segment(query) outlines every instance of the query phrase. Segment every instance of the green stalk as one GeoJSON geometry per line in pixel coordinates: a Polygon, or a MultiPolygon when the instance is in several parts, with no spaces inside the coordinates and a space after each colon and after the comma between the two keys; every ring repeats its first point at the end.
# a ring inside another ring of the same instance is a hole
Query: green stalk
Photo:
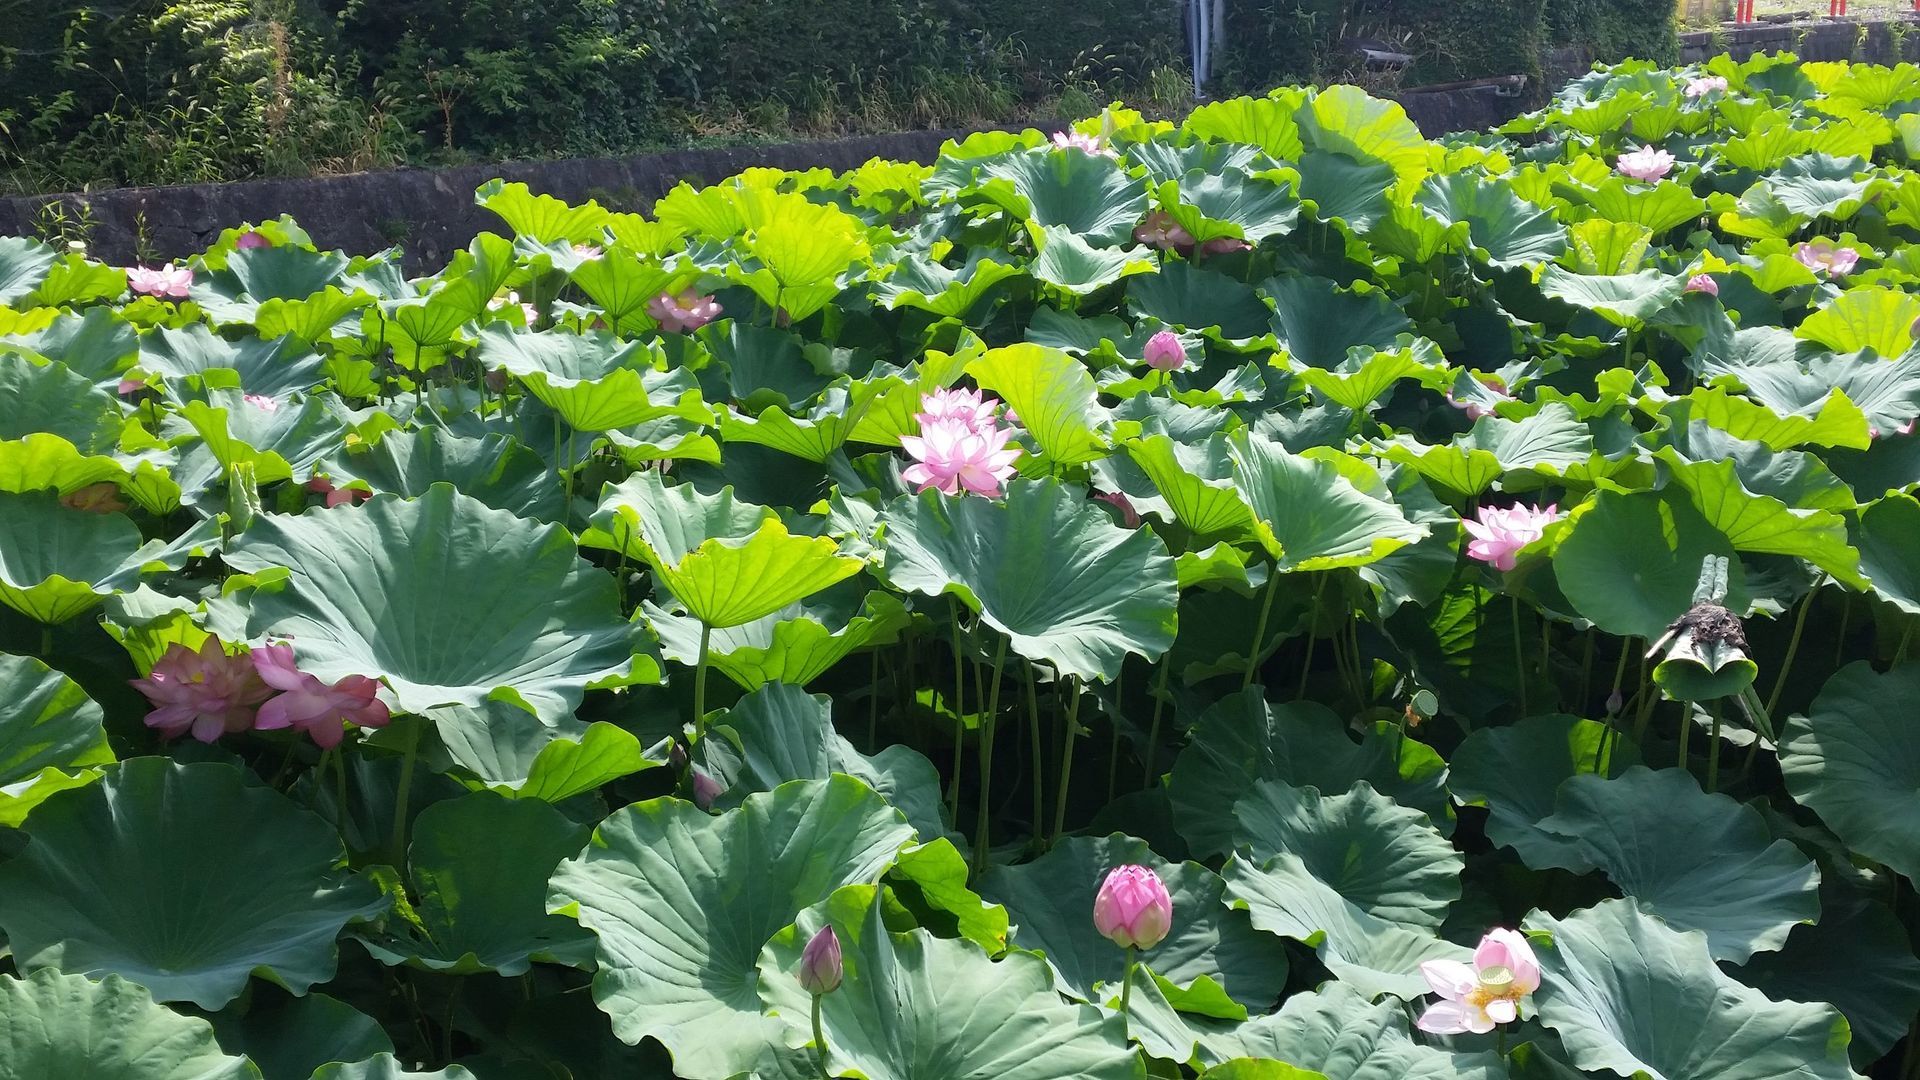
{"type": "Polygon", "coordinates": [[[1144,762],[1147,784],[1150,785],[1156,781],[1155,764],[1168,680],[1172,665],[1170,658],[1163,656],[1154,696],[1155,700],[1144,762]]]}
{"type": "Polygon", "coordinates": [[[822,1025],[822,1005],[823,995],[815,994],[812,997],[811,1020],[818,1067],[821,1080],[832,1080],[828,1067],[828,1051],[822,1025]]]}
{"type": "Polygon", "coordinates": [[[1081,698],[1076,679],[1070,675],[1066,680],[1067,692],[1069,696],[1063,739],[1062,760],[1049,846],[1057,842],[1063,830],[1074,755],[1073,745],[1078,729],[1077,717],[1081,698]]]}
{"type": "Polygon", "coordinates": [[[1640,698],[1634,728],[1634,737],[1637,744],[1644,746],[1646,729],[1651,719],[1654,707],[1659,698],[1659,692],[1648,680],[1648,658],[1642,653],[1637,684],[1637,694],[1640,698]]]}
{"type": "Polygon", "coordinates": [[[1766,709],[1770,716],[1776,709],[1797,652],[1813,599],[1819,588],[1817,583],[1802,599],[1797,613],[1788,648],[1766,703],[1766,709]]]}
{"type": "Polygon", "coordinates": [[[1914,636],[1916,623],[1910,621],[1903,633],[1893,658],[1893,662],[1897,664],[1905,662],[1910,644],[1914,636]]]}
{"type": "Polygon", "coordinates": [[[1350,611],[1347,623],[1350,668],[1353,674],[1356,700],[1356,712],[1365,712],[1372,695],[1372,669],[1363,660],[1358,634],[1359,618],[1350,611]]]}
{"type": "Polygon", "coordinates": [[[1510,615],[1514,640],[1514,654],[1518,684],[1518,702],[1521,718],[1530,715],[1527,693],[1527,677],[1521,628],[1519,597],[1510,594],[1510,615]]]}
{"type": "Polygon", "coordinates": [[[1269,572],[1269,579],[1265,591],[1265,595],[1257,622],[1255,635],[1250,651],[1246,670],[1243,680],[1243,689],[1251,686],[1257,670],[1280,574],[1276,564],[1269,572]]]}
{"type": "MultiPolygon", "coordinates": [[[[1601,773],[1603,761],[1608,753],[1609,745],[1619,737],[1617,724],[1620,718],[1609,710],[1606,716],[1606,730],[1597,745],[1591,771],[1597,774],[1601,773]]],[[[1631,637],[1622,640],[1621,652],[1616,667],[1609,695],[1609,700],[1619,692],[1630,650],[1631,637]]]]}
{"type": "Polygon", "coordinates": [[[1044,836],[1045,804],[1042,777],[1044,754],[1041,730],[1041,722],[1032,665],[1027,663],[1024,667],[1030,738],[1030,752],[1032,759],[1032,845],[1036,850],[1044,847],[1044,836]]]}
{"type": "Polygon", "coordinates": [[[870,653],[870,696],[867,738],[867,745],[869,753],[877,751],[880,678],[880,650],[876,648],[870,653]]]}
{"type": "MultiPolygon", "coordinates": [[[[403,758],[396,797],[394,820],[390,843],[391,865],[403,871],[406,865],[406,852],[405,845],[408,819],[411,779],[417,755],[419,733],[417,722],[406,725],[409,733],[406,750],[403,758]]],[[[345,807],[342,803],[342,820],[344,825],[345,807]]],[[[344,770],[344,755],[340,760],[344,770]]]]}
{"type": "Polygon", "coordinates": [[[1681,709],[1681,725],[1679,731],[1679,739],[1677,759],[1677,767],[1685,771],[1689,766],[1689,746],[1693,724],[1691,713],[1692,702],[1682,701],[1678,703],[1681,709]]]}
{"type": "Polygon", "coordinates": [[[1850,592],[1842,590],[1842,610],[1838,630],[1836,635],[1837,643],[1834,665],[1837,668],[1843,665],[1846,655],[1846,637],[1852,605],[1850,592]]]}
{"type": "Polygon", "coordinates": [[[1123,987],[1119,1009],[1120,1013],[1124,1016],[1128,1015],[1129,1010],[1132,979],[1136,964],[1136,948],[1129,945],[1126,949],[1126,960],[1123,978],[1123,987]]]}
{"type": "Polygon", "coordinates": [[[1551,662],[1552,632],[1552,619],[1543,615],[1541,621],[1542,626],[1541,645],[1541,672],[1546,686],[1554,686],[1551,662]]]}
{"type": "Polygon", "coordinates": [[[705,713],[706,675],[709,662],[710,642],[712,627],[703,621],[702,630],[697,660],[694,690],[695,740],[697,742],[704,737],[705,713]]]}
{"type": "Polygon", "coordinates": [[[1325,583],[1325,574],[1321,573],[1316,575],[1312,609],[1310,613],[1308,631],[1308,640],[1297,699],[1305,699],[1317,637],[1317,622],[1320,596],[1325,583]]]}
{"type": "Polygon", "coordinates": [[[957,599],[949,597],[950,627],[954,668],[954,695],[952,703],[954,718],[954,736],[953,763],[949,794],[949,818],[957,823],[959,819],[959,796],[963,766],[964,732],[963,706],[964,694],[964,672],[957,599]]]}
{"type": "Polygon", "coordinates": [[[344,831],[347,819],[346,776],[346,769],[343,752],[337,746],[329,752],[333,755],[335,796],[336,800],[336,825],[344,831]]]}
{"type": "Polygon", "coordinates": [[[1590,626],[1583,636],[1584,637],[1579,699],[1579,710],[1583,713],[1590,705],[1591,676],[1595,653],[1594,630],[1590,626]]]}
{"type": "Polygon", "coordinates": [[[981,724],[981,792],[976,820],[975,854],[974,867],[976,875],[984,871],[987,864],[989,845],[988,829],[989,807],[988,794],[991,790],[992,751],[999,697],[1002,668],[1009,640],[1002,635],[998,642],[992,670],[992,682],[987,710],[981,724]]]}
{"type": "MultiPolygon", "coordinates": [[[[1711,794],[1717,791],[1720,752],[1721,748],[1722,703],[1720,699],[1714,699],[1711,710],[1712,722],[1708,760],[1706,791],[1711,794]]],[[[1756,732],[1756,744],[1758,740],[1756,732]]]]}

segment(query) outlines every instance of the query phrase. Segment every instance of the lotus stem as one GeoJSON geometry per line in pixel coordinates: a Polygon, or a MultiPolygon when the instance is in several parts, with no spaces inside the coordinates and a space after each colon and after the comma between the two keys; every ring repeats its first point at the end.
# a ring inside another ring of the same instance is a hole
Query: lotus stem
{"type": "Polygon", "coordinates": [[[964,697],[964,667],[957,599],[949,595],[949,608],[952,652],[954,667],[954,695],[951,705],[954,719],[953,730],[954,748],[949,793],[949,816],[956,823],[959,819],[959,802],[961,779],[963,769],[964,733],[963,705],[964,697]]]}
{"type": "Polygon", "coordinates": [[[1594,629],[1590,626],[1583,635],[1582,662],[1579,698],[1579,709],[1583,712],[1590,707],[1591,676],[1595,654],[1594,629]]]}
{"type": "Polygon", "coordinates": [[[1130,1004],[1131,985],[1136,963],[1137,949],[1133,946],[1127,946],[1126,951],[1126,958],[1123,977],[1123,986],[1119,1010],[1122,1016],[1128,1016],[1130,1004]]]}
{"type": "Polygon", "coordinates": [[[974,867],[976,875],[983,872],[987,864],[989,847],[989,804],[987,795],[991,790],[991,779],[993,743],[1000,688],[1001,673],[1009,640],[1002,635],[997,644],[992,670],[992,682],[987,710],[981,723],[981,793],[976,820],[975,853],[974,867]]]}
{"type": "Polygon", "coordinates": [[[1776,677],[1774,685],[1766,701],[1766,709],[1769,714],[1775,711],[1797,653],[1813,599],[1820,587],[1817,582],[1801,600],[1786,653],[1776,677]]]}
{"type": "Polygon", "coordinates": [[[1024,665],[1024,679],[1028,710],[1030,742],[1030,753],[1032,757],[1032,837],[1031,846],[1036,849],[1044,848],[1045,835],[1043,825],[1045,818],[1045,802],[1042,778],[1044,762],[1044,752],[1041,729],[1041,721],[1032,669],[1032,664],[1024,665]]]}
{"type": "Polygon", "coordinates": [[[1659,697],[1659,692],[1648,680],[1648,657],[1643,653],[1640,659],[1637,695],[1639,699],[1634,731],[1636,743],[1644,745],[1645,731],[1650,721],[1654,707],[1659,697]]]}
{"type": "Polygon", "coordinates": [[[1066,680],[1068,699],[1063,740],[1062,759],[1052,827],[1050,833],[1049,848],[1056,843],[1063,831],[1074,756],[1073,745],[1078,729],[1078,714],[1081,698],[1077,680],[1069,675],[1066,680]]]}
{"type": "Polygon", "coordinates": [[[1838,630],[1836,635],[1837,643],[1834,665],[1836,669],[1843,665],[1845,657],[1846,637],[1852,605],[1850,593],[1842,590],[1842,610],[1838,630]]]}
{"type": "MultiPolygon", "coordinates": [[[[1706,789],[1709,794],[1717,791],[1720,752],[1721,748],[1722,700],[1714,699],[1711,709],[1712,722],[1709,748],[1706,789]]],[[[1759,735],[1755,732],[1755,740],[1757,745],[1759,735]]]]}
{"type": "Polygon", "coordinates": [[[1518,701],[1520,716],[1524,718],[1530,714],[1527,691],[1528,682],[1521,629],[1520,606],[1517,595],[1509,594],[1510,608],[1510,616],[1514,641],[1515,670],[1518,681],[1518,701]]]}
{"type": "Polygon", "coordinates": [[[1903,633],[1893,658],[1895,664],[1902,663],[1906,660],[1910,644],[1914,636],[1916,623],[1910,621],[1903,633]]]}
{"type": "Polygon", "coordinates": [[[1692,702],[1681,701],[1681,723],[1678,736],[1677,767],[1685,771],[1689,765],[1689,747],[1691,732],[1693,725],[1692,702]]]}
{"type": "Polygon", "coordinates": [[[828,1049],[822,1025],[822,1003],[824,994],[812,994],[811,1022],[816,1053],[816,1059],[820,1076],[824,1080],[831,1080],[831,1074],[828,1067],[828,1049]]]}
{"type": "Polygon", "coordinates": [[[1157,779],[1155,768],[1163,711],[1172,663],[1170,655],[1162,658],[1154,693],[1154,706],[1144,760],[1146,783],[1150,786],[1157,779]]]}
{"type": "MultiPolygon", "coordinates": [[[[1618,737],[1617,723],[1619,719],[1610,705],[1606,717],[1606,729],[1597,745],[1591,771],[1597,774],[1602,774],[1603,765],[1610,752],[1609,744],[1615,742],[1618,737]]],[[[1631,651],[1628,647],[1632,638],[1623,639],[1621,651],[1616,667],[1609,695],[1610,703],[1619,693],[1627,661],[1631,651]]]]}
{"type": "Polygon", "coordinates": [[[1325,583],[1326,573],[1315,574],[1316,580],[1308,624],[1308,636],[1299,689],[1295,699],[1305,699],[1317,637],[1317,625],[1319,602],[1325,583]]]}
{"type": "Polygon", "coordinates": [[[40,656],[51,658],[53,651],[53,628],[51,624],[42,624],[40,639],[40,656]]]}
{"type": "MultiPolygon", "coordinates": [[[[1551,662],[1552,634],[1552,619],[1543,615],[1540,622],[1542,626],[1540,667],[1544,683],[1551,688],[1554,684],[1551,662]]],[[[1549,704],[1555,705],[1557,701],[1549,704]]]]}
{"type": "Polygon", "coordinates": [[[1269,579],[1264,590],[1265,594],[1256,626],[1255,634],[1250,650],[1242,686],[1243,689],[1251,686],[1258,668],[1267,628],[1280,574],[1276,565],[1269,571],[1269,579]]]}
{"type": "Polygon", "coordinates": [[[703,621],[699,648],[696,665],[694,691],[695,735],[696,743],[704,738],[706,709],[705,705],[707,674],[710,650],[711,625],[703,621]]]}
{"type": "Polygon", "coordinates": [[[1120,676],[1116,676],[1114,690],[1115,712],[1110,718],[1111,735],[1110,740],[1110,752],[1106,799],[1111,803],[1117,796],[1117,775],[1121,741],[1118,711],[1121,698],[1121,689],[1120,676]]]}
{"type": "Polygon", "coordinates": [[[880,650],[876,648],[870,653],[870,665],[869,708],[867,738],[868,752],[873,752],[878,749],[878,728],[880,677],[880,650]]]}
{"type": "MultiPolygon", "coordinates": [[[[405,846],[412,775],[417,756],[419,738],[418,721],[407,725],[409,734],[402,762],[395,802],[394,820],[390,845],[393,867],[404,870],[406,863],[406,850],[405,846]]],[[[345,819],[344,801],[341,808],[343,826],[345,819]]],[[[344,755],[339,761],[344,770],[344,755]]]]}

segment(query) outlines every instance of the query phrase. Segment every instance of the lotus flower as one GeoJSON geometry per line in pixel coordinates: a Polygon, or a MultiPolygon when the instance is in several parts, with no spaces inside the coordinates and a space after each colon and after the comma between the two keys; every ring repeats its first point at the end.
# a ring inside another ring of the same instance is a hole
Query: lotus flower
{"type": "Polygon", "coordinates": [[[1095,898],[1093,918],[1096,929],[1105,937],[1124,948],[1152,949],[1166,937],[1172,926],[1172,902],[1167,889],[1155,872],[1144,866],[1129,864],[1113,869],[1105,878],[1095,898]]]}
{"type": "Polygon", "coordinates": [[[305,486],[306,490],[323,495],[325,507],[331,508],[344,504],[352,505],[372,497],[373,492],[354,488],[342,488],[335,485],[327,477],[315,476],[309,480],[305,486]]]}
{"type": "Polygon", "coordinates": [[[1229,236],[1221,236],[1206,241],[1199,246],[1198,253],[1204,256],[1214,256],[1251,250],[1252,245],[1243,239],[1229,236]]]}
{"type": "Polygon", "coordinates": [[[1713,297],[1718,297],[1718,285],[1714,278],[1707,274],[1702,273],[1691,276],[1688,280],[1684,291],[1690,293],[1702,293],[1713,297]]]}
{"type": "Polygon", "coordinates": [[[273,241],[265,235],[255,230],[251,230],[238,237],[235,241],[235,249],[240,250],[247,250],[273,247],[273,241]]]}
{"type": "Polygon", "coordinates": [[[1162,330],[1151,337],[1146,344],[1144,354],[1145,363],[1154,370],[1168,372],[1180,370],[1187,362],[1187,352],[1179,336],[1171,331],[1162,330]]]}
{"type": "Polygon", "coordinates": [[[1859,260],[1859,252],[1851,247],[1837,246],[1826,240],[1801,243],[1794,251],[1794,258],[1808,268],[1833,278],[1843,277],[1852,272],[1859,260]]]}
{"type": "Polygon", "coordinates": [[[1148,246],[1163,250],[1191,251],[1195,242],[1193,237],[1166,212],[1157,210],[1148,215],[1144,222],[1134,230],[1134,236],[1137,241],[1148,246]]]}
{"type": "Polygon", "coordinates": [[[304,731],[319,746],[329,750],[342,742],[347,722],[363,728],[384,727],[390,720],[389,710],[377,697],[379,683],[362,675],[349,675],[330,686],[296,668],[291,645],[277,644],[254,650],[251,658],[260,678],[279,693],[260,707],[257,728],[265,730],[293,727],[304,731]]]}
{"type": "Polygon", "coordinates": [[[843,976],[843,955],[837,935],[831,926],[823,926],[808,942],[803,950],[798,977],[801,986],[811,994],[817,996],[831,993],[840,986],[843,976]]]}
{"type": "Polygon", "coordinates": [[[243,394],[243,401],[247,404],[267,412],[277,412],[280,407],[280,403],[275,397],[253,394],[243,394]]]}
{"type": "Polygon", "coordinates": [[[691,286],[676,293],[662,293],[647,304],[647,313],[659,322],[664,330],[676,333],[690,333],[703,327],[723,314],[723,309],[712,297],[699,294],[691,286]]]}
{"type": "Polygon", "coordinates": [[[171,644],[146,678],[129,681],[156,707],[146,717],[144,722],[170,740],[189,732],[200,742],[211,743],[225,733],[242,731],[254,726],[256,707],[273,693],[261,679],[248,655],[230,656],[217,638],[209,635],[196,653],[177,643],[171,644]]]}
{"type": "Polygon", "coordinates": [[[1125,494],[1116,493],[1094,493],[1091,497],[1096,501],[1103,502],[1115,508],[1120,514],[1122,527],[1129,529],[1139,528],[1142,519],[1125,494]]]}
{"type": "Polygon", "coordinates": [[[1719,76],[1706,76],[1689,79],[1684,88],[1684,94],[1687,98],[1696,99],[1715,92],[1726,92],[1729,86],[1727,78],[1719,76]]]}
{"type": "Polygon", "coordinates": [[[1053,134],[1052,143],[1056,149],[1076,149],[1088,154],[1096,156],[1117,157],[1117,152],[1105,145],[1099,136],[1086,134],[1070,130],[1053,134]]]}
{"type": "Polygon", "coordinates": [[[976,431],[950,420],[922,426],[921,436],[903,436],[900,443],[917,462],[903,470],[903,479],[924,491],[932,487],[948,495],[958,495],[962,490],[990,497],[1001,495],[1003,483],[1014,474],[1013,463],[1020,451],[1006,448],[1011,431],[997,427],[976,431]]]}
{"type": "Polygon", "coordinates": [[[146,383],[141,379],[132,375],[124,376],[117,385],[117,392],[119,396],[131,398],[138,395],[147,388],[146,383]]]}
{"type": "Polygon", "coordinates": [[[1471,966],[1457,961],[1427,961],[1421,965],[1421,973],[1441,1000],[1429,1006],[1415,1023],[1422,1031],[1443,1035],[1491,1033],[1499,1024],[1516,1022],[1522,1001],[1541,986],[1541,970],[1528,941],[1522,933],[1502,928],[1486,933],[1473,954],[1471,966]]]}
{"type": "Polygon", "coordinates": [[[1616,170],[1623,175],[1648,182],[1655,182],[1665,177],[1671,170],[1674,164],[1674,157],[1666,151],[1643,145],[1640,149],[1617,156],[1616,170]]]}
{"type": "Polygon", "coordinates": [[[571,249],[574,255],[584,260],[590,261],[601,258],[604,254],[604,249],[597,244],[575,242],[571,244],[571,249]]]}
{"type": "Polygon", "coordinates": [[[725,793],[725,788],[709,774],[695,766],[691,771],[691,782],[693,801],[703,811],[709,811],[720,796],[725,793]]]}
{"type": "Polygon", "coordinates": [[[148,295],[163,299],[183,300],[187,298],[194,276],[193,271],[187,267],[171,265],[153,269],[130,267],[127,271],[129,289],[134,293],[148,295]]]}
{"type": "Polygon", "coordinates": [[[1509,508],[1481,507],[1476,520],[1464,518],[1462,525],[1473,538],[1468,545],[1469,556],[1502,571],[1512,571],[1517,563],[1517,552],[1542,537],[1545,527],[1557,518],[1557,505],[1549,505],[1543,511],[1517,505],[1509,508]]]}
{"type": "Polygon", "coordinates": [[[522,312],[526,325],[531,326],[539,321],[539,310],[534,304],[522,302],[518,293],[510,290],[505,297],[496,297],[488,302],[488,310],[493,311],[503,310],[509,305],[517,305],[522,312]]]}
{"type": "Polygon", "coordinates": [[[69,508],[82,511],[102,514],[123,511],[128,508],[128,504],[120,498],[118,486],[111,482],[101,482],[82,487],[60,498],[60,503],[69,508]]]}
{"type": "MultiPolygon", "coordinates": [[[[1459,398],[1450,390],[1444,395],[1450,405],[1465,412],[1470,421],[1477,421],[1485,416],[1493,415],[1494,409],[1472,398],[1459,398]]],[[[1506,400],[1512,400],[1512,395],[1508,393],[1504,381],[1496,377],[1488,376],[1483,378],[1468,376],[1488,396],[1506,400]]]]}
{"type": "Polygon", "coordinates": [[[922,427],[945,422],[957,424],[972,432],[982,434],[990,432],[996,425],[996,415],[1002,402],[977,390],[943,389],[931,394],[922,395],[922,411],[914,415],[922,427]]]}

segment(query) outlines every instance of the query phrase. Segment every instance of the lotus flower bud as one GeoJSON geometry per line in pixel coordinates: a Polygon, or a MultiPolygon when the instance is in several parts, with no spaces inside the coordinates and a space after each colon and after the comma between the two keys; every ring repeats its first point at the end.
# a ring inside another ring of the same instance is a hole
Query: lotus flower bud
{"type": "Polygon", "coordinates": [[[1686,284],[1684,291],[1690,293],[1703,293],[1710,296],[1718,296],[1719,288],[1714,278],[1707,274],[1702,273],[1691,276],[1686,284]]]}
{"type": "Polygon", "coordinates": [[[683,743],[675,739],[669,751],[669,766],[676,774],[685,771],[689,763],[689,758],[683,743]]]}
{"type": "Polygon", "coordinates": [[[274,243],[265,235],[256,230],[250,230],[236,238],[235,243],[236,250],[248,250],[272,247],[274,243]]]}
{"type": "Polygon", "coordinates": [[[1609,695],[1605,703],[1608,716],[1618,716],[1624,708],[1624,698],[1620,690],[1616,688],[1609,695]]]}
{"type": "Polygon", "coordinates": [[[691,783],[694,803],[703,811],[711,810],[716,800],[725,792],[725,788],[716,780],[702,770],[696,767],[691,772],[691,783]]]}
{"type": "Polygon", "coordinates": [[[836,934],[831,926],[823,926],[807,943],[802,954],[798,979],[804,989],[816,996],[831,993],[840,986],[843,976],[842,950],[836,934]]]}
{"type": "Polygon", "coordinates": [[[1147,365],[1154,370],[1170,372],[1180,370],[1187,363],[1187,353],[1179,337],[1171,331],[1163,330],[1153,335],[1146,344],[1144,358],[1147,365]]]}
{"type": "Polygon", "coordinates": [[[1172,902],[1167,889],[1154,871],[1143,866],[1129,864],[1118,867],[1107,875],[1095,899],[1093,917],[1096,928],[1101,934],[1122,947],[1153,948],[1165,938],[1172,926],[1172,902]]]}

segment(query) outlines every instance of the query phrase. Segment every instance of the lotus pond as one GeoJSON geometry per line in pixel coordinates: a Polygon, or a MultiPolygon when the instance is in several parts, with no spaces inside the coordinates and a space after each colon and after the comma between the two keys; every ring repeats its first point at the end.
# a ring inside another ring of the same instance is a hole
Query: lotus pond
{"type": "Polygon", "coordinates": [[[1502,132],[1424,140],[1396,105],[1341,86],[1208,104],[1175,126],[1115,107],[1064,135],[984,133],[947,146],[933,166],[877,161],[847,173],[754,171],[713,187],[676,189],[643,218],[491,183],[476,198],[499,222],[432,276],[410,277],[399,254],[319,251],[291,218],[239,226],[179,265],[120,268],[20,237],[0,243],[0,1078],[610,1077],[1052,1080],[1638,1076],[1686,1080],[1917,1076],[1920,626],[1920,70],[1775,58],[1668,71],[1632,64],[1590,74],[1502,132]]]}

